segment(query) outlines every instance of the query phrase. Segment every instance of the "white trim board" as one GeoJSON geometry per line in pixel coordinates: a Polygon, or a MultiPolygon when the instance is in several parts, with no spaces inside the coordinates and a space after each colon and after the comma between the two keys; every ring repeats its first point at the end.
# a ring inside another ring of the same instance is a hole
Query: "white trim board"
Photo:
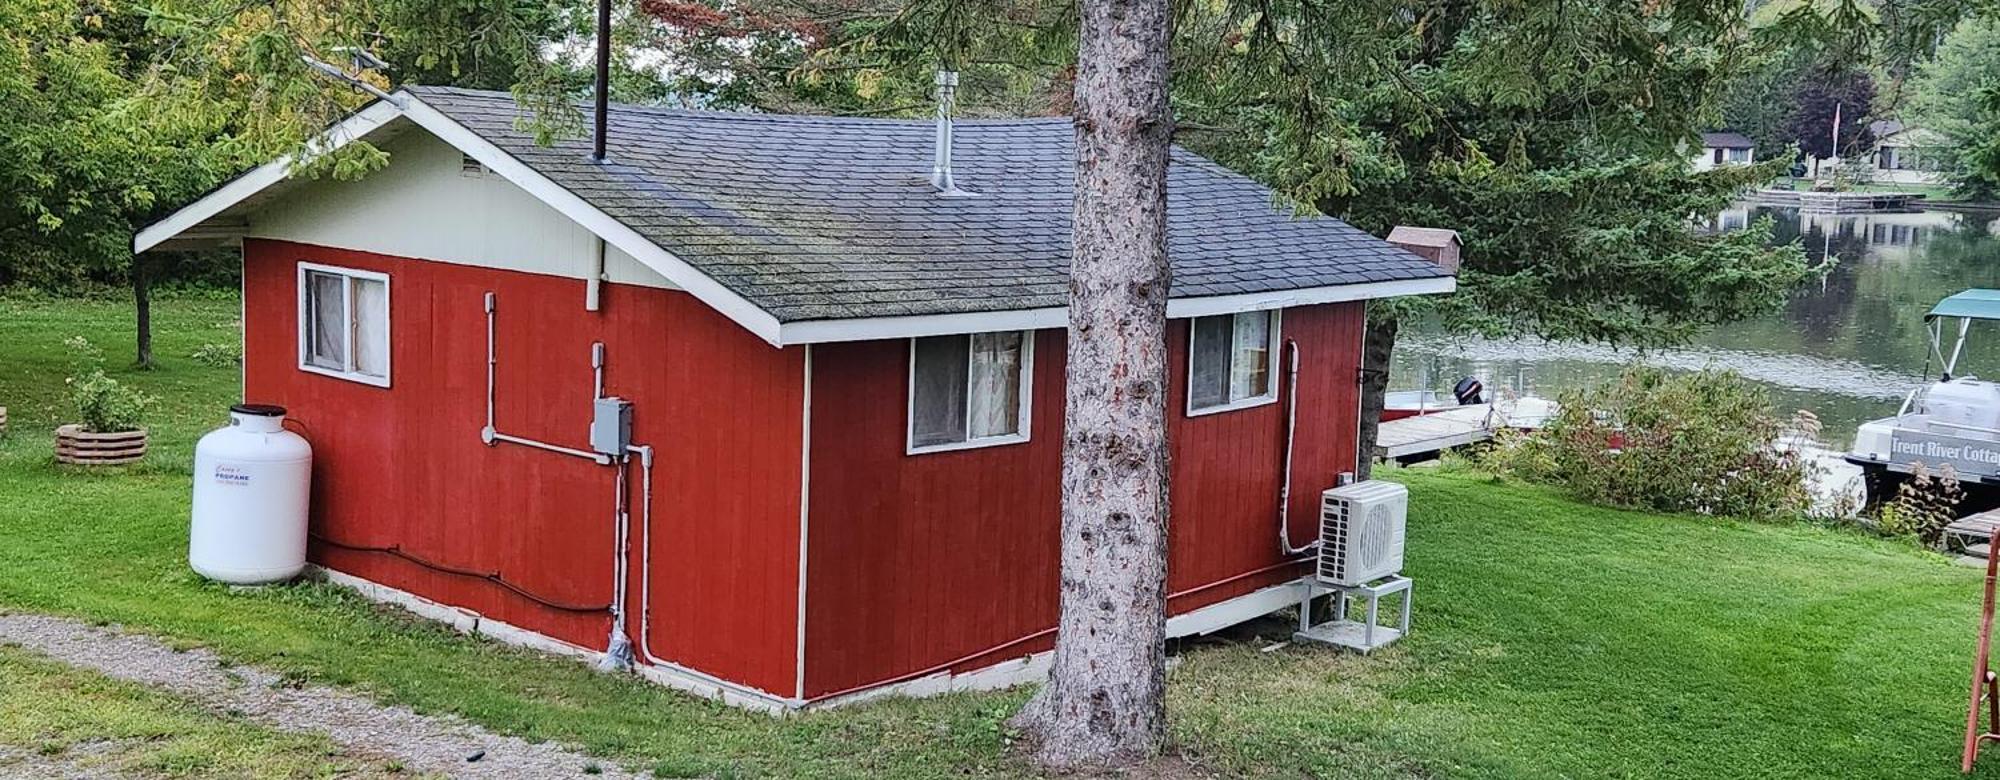
{"type": "MultiPolygon", "coordinates": [[[[371,601],[401,607],[420,617],[444,623],[461,633],[482,635],[504,643],[596,665],[605,656],[602,652],[560,640],[544,634],[486,617],[475,611],[438,602],[389,586],[312,563],[307,570],[333,584],[348,588],[371,601]]],[[[682,668],[641,663],[634,666],[634,672],[649,681],[746,709],[780,715],[799,709],[805,704],[796,699],[779,696],[682,668]]]]}
{"type": "MultiPolygon", "coordinates": [[[[1049,307],[993,312],[807,320],[786,323],[635,230],[593,206],[410,93],[398,91],[390,99],[374,102],[336,125],[310,144],[313,154],[332,150],[369,135],[399,118],[408,119],[626,254],[774,346],[831,342],[903,338],[963,333],[1067,327],[1067,307],[1049,307]]],[[[1448,276],[1232,295],[1172,299],[1167,306],[1170,319],[1409,295],[1448,293],[1456,289],[1456,279],[1448,276]]],[[[263,191],[290,178],[294,159],[289,156],[259,167],[140,231],[133,241],[134,253],[143,252],[186,232],[263,191]]]]}
{"type": "Polygon", "coordinates": [[[777,319],[636,231],[593,206],[468,129],[405,92],[408,99],[404,113],[421,126],[506,179],[648,267],[756,335],[775,346],[783,346],[777,319]]]}
{"type": "MultiPolygon", "coordinates": [[[[959,673],[944,671],[897,683],[870,688],[831,698],[810,701],[804,706],[811,710],[829,709],[892,697],[921,697],[955,692],[993,690],[1042,681],[1047,676],[1054,651],[1045,651],[1004,660],[981,668],[959,673]]],[[[1166,629],[1167,638],[1204,635],[1299,604],[1305,594],[1312,592],[1311,577],[1301,577],[1168,618],[1166,629]]]]}
{"type": "MultiPolygon", "coordinates": [[[[953,673],[946,671],[893,684],[882,685],[831,698],[810,701],[776,695],[747,686],[725,683],[703,674],[673,666],[635,665],[635,674],[650,681],[729,705],[778,716],[798,711],[832,708],[885,698],[927,696],[951,692],[992,690],[1045,680],[1053,652],[1041,652],[1004,660],[968,672],[953,673]]],[[[483,635],[504,643],[595,664],[603,653],[485,617],[474,611],[440,603],[388,586],[315,564],[307,569],[331,583],[351,589],[372,601],[399,606],[419,616],[445,623],[461,633],[483,635]]],[[[1301,577],[1169,618],[1165,629],[1169,638],[1206,634],[1301,603],[1302,595],[1312,591],[1311,577],[1301,577]]]]}
{"type": "MultiPolygon", "coordinates": [[[[1067,307],[1048,307],[1032,309],[950,314],[808,320],[784,323],[780,328],[780,341],[784,344],[823,343],[904,338],[1011,330],[1065,329],[1069,323],[1067,307]]],[[[1167,315],[1171,319],[1178,319],[1412,295],[1442,294],[1456,291],[1456,278],[1447,276],[1418,279],[1331,286],[1222,296],[1180,298],[1169,300],[1167,315]]]]}

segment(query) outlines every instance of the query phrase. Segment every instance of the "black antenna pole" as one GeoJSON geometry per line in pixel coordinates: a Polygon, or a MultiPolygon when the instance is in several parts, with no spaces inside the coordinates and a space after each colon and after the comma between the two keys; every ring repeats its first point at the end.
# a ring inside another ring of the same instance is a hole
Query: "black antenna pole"
{"type": "Polygon", "coordinates": [[[606,158],[606,142],[608,119],[608,95],[610,71],[611,0],[598,0],[597,9],[595,95],[593,160],[601,162],[606,158]]]}

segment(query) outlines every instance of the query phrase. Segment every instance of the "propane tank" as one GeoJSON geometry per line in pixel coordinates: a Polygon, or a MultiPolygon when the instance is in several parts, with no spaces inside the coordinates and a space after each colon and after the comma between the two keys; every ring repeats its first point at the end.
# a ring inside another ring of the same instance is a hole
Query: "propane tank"
{"type": "Polygon", "coordinates": [[[310,447],[304,438],[283,428],[286,409],[274,405],[241,404],[230,407],[231,424],[204,435],[196,447],[189,556],[191,568],[206,578],[230,584],[261,584],[288,580],[302,572],[305,564],[311,457],[310,447]]]}

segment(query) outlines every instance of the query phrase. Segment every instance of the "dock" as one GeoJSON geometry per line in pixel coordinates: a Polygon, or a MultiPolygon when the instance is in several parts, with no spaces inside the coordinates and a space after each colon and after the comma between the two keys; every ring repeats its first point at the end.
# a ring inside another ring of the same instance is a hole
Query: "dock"
{"type": "Polygon", "coordinates": [[[1996,528],[2000,528],[2000,510],[1987,510],[1953,521],[1946,526],[1943,535],[1944,546],[1947,552],[1983,559],[1991,554],[1989,543],[1996,528]]]}
{"type": "Polygon", "coordinates": [[[1529,397],[1495,403],[1457,407],[1380,423],[1377,434],[1376,457],[1384,460],[1417,461],[1434,457],[1443,450],[1489,440],[1502,428],[1531,429],[1539,427],[1554,413],[1555,405],[1544,399],[1529,397]]]}
{"type": "Polygon", "coordinates": [[[1905,192],[1833,192],[1804,190],[1760,189],[1751,194],[1749,200],[1757,205],[1796,207],[1803,213],[1824,214],[1876,213],[1883,212],[1907,212],[1916,210],[1915,204],[1923,198],[1920,194],[1905,192]]]}

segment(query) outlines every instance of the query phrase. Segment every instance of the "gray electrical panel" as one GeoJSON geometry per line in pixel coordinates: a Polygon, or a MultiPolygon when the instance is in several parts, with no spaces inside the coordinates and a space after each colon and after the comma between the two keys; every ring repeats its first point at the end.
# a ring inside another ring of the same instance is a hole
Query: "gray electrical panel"
{"type": "Polygon", "coordinates": [[[631,421],[632,405],[630,401],[616,397],[604,397],[594,400],[593,417],[589,434],[590,444],[593,450],[599,453],[614,456],[624,456],[631,441],[631,421]]]}

